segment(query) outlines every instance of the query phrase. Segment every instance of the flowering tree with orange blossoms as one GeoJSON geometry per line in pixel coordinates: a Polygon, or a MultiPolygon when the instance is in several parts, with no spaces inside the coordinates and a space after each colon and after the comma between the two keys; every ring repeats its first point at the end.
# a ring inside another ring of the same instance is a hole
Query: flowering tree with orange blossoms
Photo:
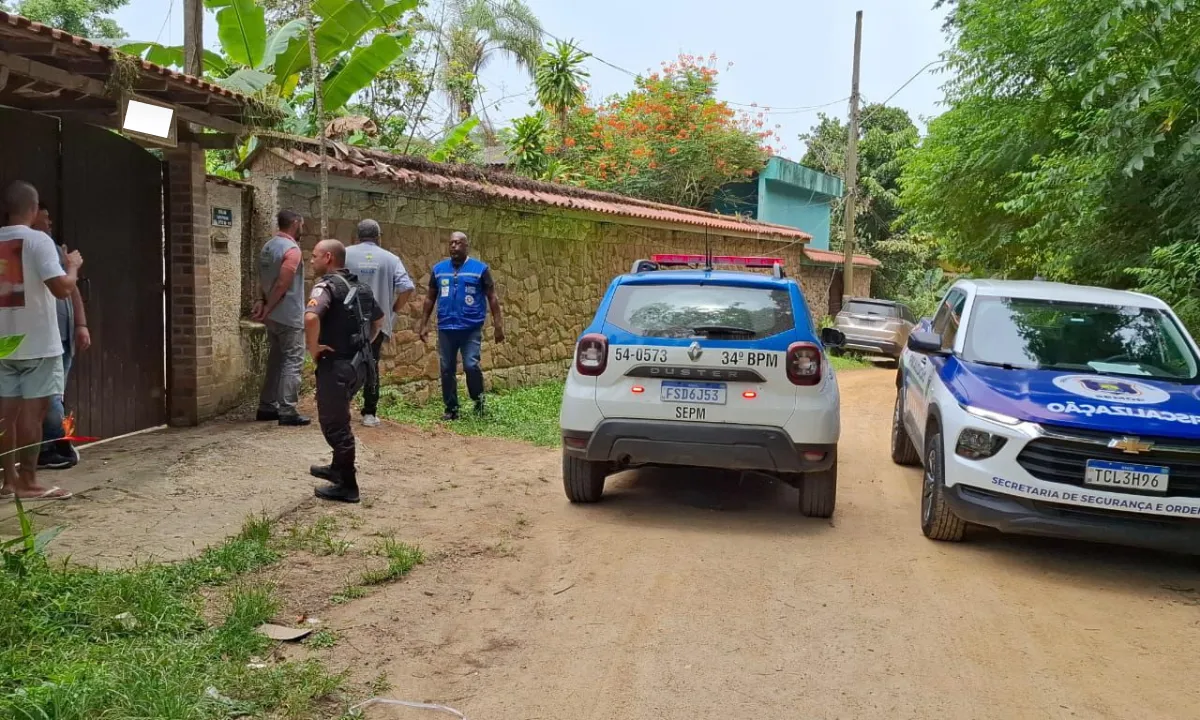
{"type": "Polygon", "coordinates": [[[727,182],[744,179],[761,170],[779,138],[768,128],[765,113],[739,113],[715,97],[717,83],[716,56],[701,57],[682,54],[676,62],[662,64],[661,70],[636,79],[633,91],[612,97],[597,106],[582,105],[571,110],[565,131],[547,128],[547,151],[569,168],[572,181],[580,185],[666,203],[708,209],[716,190],[727,182]]]}

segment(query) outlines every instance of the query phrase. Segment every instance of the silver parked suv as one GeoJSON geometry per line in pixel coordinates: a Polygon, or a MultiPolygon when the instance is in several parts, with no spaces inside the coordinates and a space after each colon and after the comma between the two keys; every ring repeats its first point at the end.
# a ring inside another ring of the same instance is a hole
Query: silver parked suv
{"type": "Polygon", "coordinates": [[[881,355],[896,359],[900,357],[916,320],[912,312],[906,305],[889,300],[869,298],[849,298],[835,319],[835,327],[844,334],[846,339],[843,349],[881,355]]]}

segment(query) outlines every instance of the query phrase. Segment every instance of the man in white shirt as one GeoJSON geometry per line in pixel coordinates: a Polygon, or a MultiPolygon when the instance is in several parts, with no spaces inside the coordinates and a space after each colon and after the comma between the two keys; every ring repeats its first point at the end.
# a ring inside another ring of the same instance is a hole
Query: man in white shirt
{"type": "Polygon", "coordinates": [[[37,483],[36,474],[43,423],[51,398],[64,392],[65,380],[62,361],[63,346],[58,323],[56,298],[69,298],[76,287],[78,271],[83,261],[77,250],[66,253],[65,262],[60,264],[58,250],[49,236],[31,228],[39,211],[38,191],[28,183],[17,181],[7,187],[4,197],[8,224],[0,229],[0,337],[21,336],[21,342],[13,352],[0,360],[0,459],[3,467],[3,482],[0,486],[0,497],[15,495],[22,499],[66,499],[71,494],[57,487],[46,488],[37,483]]]}

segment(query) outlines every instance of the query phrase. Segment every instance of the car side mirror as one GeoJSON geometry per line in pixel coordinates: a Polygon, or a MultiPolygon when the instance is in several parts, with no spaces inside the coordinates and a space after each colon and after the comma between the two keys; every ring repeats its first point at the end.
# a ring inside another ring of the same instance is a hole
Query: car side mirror
{"type": "Polygon", "coordinates": [[[844,345],[846,341],[845,333],[833,327],[826,327],[821,330],[820,337],[823,345],[836,348],[844,345]]]}
{"type": "Polygon", "coordinates": [[[907,348],[917,353],[926,354],[943,354],[942,337],[939,333],[924,331],[914,331],[909,334],[907,341],[907,348]]]}

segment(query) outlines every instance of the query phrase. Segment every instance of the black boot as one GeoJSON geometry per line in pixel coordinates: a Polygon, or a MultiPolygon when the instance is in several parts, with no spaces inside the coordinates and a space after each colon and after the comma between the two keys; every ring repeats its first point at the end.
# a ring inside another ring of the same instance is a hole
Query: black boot
{"type": "Polygon", "coordinates": [[[335,470],[342,480],[337,484],[318,487],[314,489],[314,493],[317,497],[328,500],[350,503],[358,503],[360,499],[356,476],[356,472],[352,470],[348,472],[335,470]]]}
{"type": "Polygon", "coordinates": [[[310,468],[310,474],[314,477],[336,484],[341,483],[341,477],[339,472],[331,465],[312,465],[310,468]]]}

